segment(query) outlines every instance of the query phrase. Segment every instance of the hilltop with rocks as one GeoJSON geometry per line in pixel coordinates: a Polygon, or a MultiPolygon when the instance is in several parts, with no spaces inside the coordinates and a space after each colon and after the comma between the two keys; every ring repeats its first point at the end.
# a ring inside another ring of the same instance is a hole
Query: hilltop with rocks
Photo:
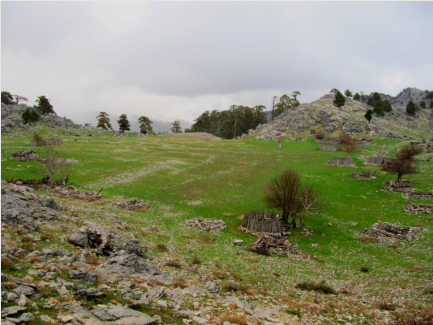
{"type": "Polygon", "coordinates": [[[23,119],[21,115],[28,109],[29,111],[36,112],[39,116],[38,124],[40,121],[52,128],[60,128],[81,129],[82,126],[65,117],[61,117],[55,114],[43,114],[41,111],[34,107],[23,104],[15,105],[6,105],[2,103],[1,106],[1,133],[11,135],[13,130],[17,129],[26,132],[30,132],[32,129],[31,125],[25,124],[23,119]]]}
{"type": "Polygon", "coordinates": [[[372,107],[361,102],[346,97],[346,103],[343,107],[338,107],[333,104],[335,98],[335,94],[327,94],[319,99],[310,103],[304,103],[297,107],[288,109],[269,123],[259,125],[255,130],[249,130],[249,135],[260,133],[264,139],[273,139],[281,135],[295,134],[316,128],[323,128],[324,133],[330,133],[339,130],[351,135],[362,134],[373,136],[378,135],[382,135],[394,138],[401,138],[401,133],[408,132],[413,134],[420,133],[428,133],[432,132],[433,126],[433,120],[429,109],[420,109],[415,116],[406,115],[405,108],[399,107],[393,107],[393,111],[387,113],[382,117],[374,116],[370,123],[364,118],[365,113],[372,107]]]}

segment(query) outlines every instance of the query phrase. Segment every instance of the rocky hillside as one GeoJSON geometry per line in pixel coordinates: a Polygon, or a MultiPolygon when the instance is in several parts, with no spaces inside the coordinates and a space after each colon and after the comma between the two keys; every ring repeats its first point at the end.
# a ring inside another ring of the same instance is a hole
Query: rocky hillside
{"type": "Polygon", "coordinates": [[[406,107],[409,102],[412,101],[419,106],[421,102],[421,101],[426,100],[427,104],[431,101],[427,99],[426,98],[428,94],[428,90],[424,91],[416,88],[412,88],[408,87],[401,91],[398,95],[394,97],[389,95],[380,93],[382,99],[385,100],[389,100],[393,106],[406,107]]]}
{"type": "Polygon", "coordinates": [[[380,117],[374,116],[370,123],[363,117],[367,110],[372,108],[368,105],[351,99],[346,99],[346,105],[338,107],[333,104],[334,94],[328,94],[313,102],[301,104],[300,106],[286,111],[269,123],[259,125],[255,130],[250,130],[249,135],[260,133],[264,133],[263,137],[270,139],[279,135],[299,133],[310,129],[313,127],[322,127],[327,134],[337,130],[341,130],[346,133],[351,134],[366,134],[372,136],[377,134],[381,134],[392,137],[399,138],[404,133],[411,133],[411,134],[432,132],[433,128],[433,122],[429,109],[423,109],[419,111],[415,117],[408,116],[403,107],[393,107],[393,111],[389,113],[385,113],[385,117],[380,117]]]}
{"type": "Polygon", "coordinates": [[[35,108],[24,104],[14,105],[6,105],[2,103],[1,106],[1,134],[10,134],[13,129],[17,129],[25,131],[31,131],[31,125],[25,124],[21,116],[23,112],[27,109],[31,111],[35,111],[40,117],[38,123],[42,122],[50,127],[55,128],[61,127],[63,128],[80,129],[81,125],[75,123],[71,120],[64,117],[60,117],[54,114],[43,115],[42,112],[35,108]]]}

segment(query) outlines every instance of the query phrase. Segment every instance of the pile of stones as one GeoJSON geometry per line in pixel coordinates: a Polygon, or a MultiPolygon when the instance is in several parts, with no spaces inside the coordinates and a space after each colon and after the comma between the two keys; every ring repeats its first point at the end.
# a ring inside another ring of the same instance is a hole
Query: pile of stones
{"type": "Polygon", "coordinates": [[[290,244],[287,238],[278,234],[273,234],[269,233],[267,234],[262,234],[258,240],[247,248],[249,251],[264,255],[268,255],[275,254],[285,256],[295,255],[299,253],[299,251],[297,243],[290,244]]]}
{"type": "Polygon", "coordinates": [[[151,206],[142,200],[136,199],[138,198],[133,198],[129,200],[121,203],[117,203],[116,206],[118,208],[131,211],[145,211],[151,207],[151,206]]]}
{"type": "Polygon", "coordinates": [[[56,187],[51,190],[51,193],[60,196],[64,197],[68,197],[80,200],[91,202],[99,200],[103,198],[103,195],[99,194],[94,191],[90,192],[86,191],[83,191],[74,187],[75,186],[68,186],[66,187],[56,187]]]}
{"type": "Polygon", "coordinates": [[[363,235],[380,239],[389,238],[393,238],[401,240],[411,241],[414,240],[418,240],[422,231],[422,229],[418,227],[401,227],[397,225],[388,223],[386,222],[382,222],[379,220],[369,228],[364,229],[362,232],[363,235]]]}
{"type": "Polygon", "coordinates": [[[23,151],[18,151],[13,154],[11,158],[12,160],[23,161],[35,160],[40,159],[39,155],[36,152],[28,150],[21,150],[23,151]]]}
{"type": "Polygon", "coordinates": [[[404,211],[411,214],[433,214],[433,205],[425,204],[409,204],[405,209],[404,211]]]}
{"type": "Polygon", "coordinates": [[[433,190],[429,192],[424,192],[412,191],[411,196],[411,198],[422,199],[433,199],[433,190]]]}
{"type": "Polygon", "coordinates": [[[377,177],[375,175],[377,171],[370,171],[366,170],[368,171],[363,171],[359,173],[358,173],[355,172],[350,175],[354,178],[365,179],[377,179],[377,177]]]}
{"type": "Polygon", "coordinates": [[[387,181],[384,186],[383,189],[389,192],[402,192],[407,193],[411,191],[411,183],[406,181],[399,181],[401,182],[393,181],[387,181]]]}
{"type": "Polygon", "coordinates": [[[203,231],[219,231],[219,230],[227,228],[227,225],[221,220],[212,219],[194,218],[195,219],[191,219],[184,222],[184,226],[194,228],[203,231]]]}

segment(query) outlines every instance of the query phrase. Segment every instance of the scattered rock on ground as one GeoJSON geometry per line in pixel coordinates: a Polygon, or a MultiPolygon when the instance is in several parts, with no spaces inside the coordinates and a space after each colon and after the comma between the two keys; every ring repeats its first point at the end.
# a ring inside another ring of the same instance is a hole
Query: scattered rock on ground
{"type": "Polygon", "coordinates": [[[91,202],[102,199],[103,195],[98,193],[94,191],[90,192],[81,190],[76,188],[73,186],[68,186],[66,187],[58,187],[51,189],[51,193],[56,195],[65,197],[69,197],[80,200],[91,202]]]}
{"type": "Polygon", "coordinates": [[[185,226],[193,228],[204,231],[216,231],[227,228],[227,225],[221,220],[211,219],[196,218],[185,221],[183,224],[185,225],[185,226]]]}
{"type": "Polygon", "coordinates": [[[146,203],[142,200],[140,200],[136,198],[133,198],[129,200],[121,203],[117,203],[116,206],[118,208],[126,210],[135,211],[143,211],[141,212],[147,211],[150,207],[150,205],[146,203]]]}
{"type": "Polygon", "coordinates": [[[18,151],[13,154],[11,159],[14,160],[22,161],[26,161],[40,159],[39,155],[36,152],[28,150],[21,150],[23,151],[18,151]]]}

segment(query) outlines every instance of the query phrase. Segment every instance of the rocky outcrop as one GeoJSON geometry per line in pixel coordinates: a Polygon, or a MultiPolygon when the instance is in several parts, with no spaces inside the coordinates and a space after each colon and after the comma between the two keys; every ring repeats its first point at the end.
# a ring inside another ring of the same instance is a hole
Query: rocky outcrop
{"type": "Polygon", "coordinates": [[[222,220],[208,219],[199,218],[196,218],[185,221],[183,224],[187,227],[189,227],[204,231],[219,231],[219,230],[227,228],[227,226],[222,220]]]}
{"type": "Polygon", "coordinates": [[[345,106],[337,107],[333,104],[334,94],[328,94],[311,103],[304,103],[295,108],[292,108],[284,112],[269,123],[259,125],[255,130],[249,130],[249,135],[253,135],[259,133],[263,134],[258,138],[274,140],[279,136],[283,136],[290,133],[293,134],[299,133],[313,128],[320,127],[327,133],[340,130],[348,134],[368,133],[372,135],[378,134],[387,135],[397,139],[409,139],[412,137],[403,136],[395,131],[409,131],[414,133],[421,132],[423,133],[431,131],[431,120],[429,116],[429,110],[420,110],[415,117],[408,116],[405,111],[405,107],[394,107],[392,112],[386,113],[384,117],[379,117],[375,116],[370,123],[364,118],[364,114],[372,107],[364,103],[347,98],[345,106]]]}
{"type": "Polygon", "coordinates": [[[39,222],[50,221],[57,219],[68,219],[70,218],[60,213],[64,208],[60,205],[58,205],[54,199],[48,196],[40,196],[36,194],[36,191],[29,187],[13,185],[6,182],[2,181],[1,198],[1,219],[4,224],[29,232],[33,232],[37,231],[39,222]]]}
{"type": "Polygon", "coordinates": [[[397,225],[384,222],[378,221],[370,227],[363,230],[362,233],[365,237],[366,236],[382,239],[387,238],[391,238],[408,241],[418,240],[422,231],[422,229],[418,227],[401,227],[397,225]]]}
{"type": "Polygon", "coordinates": [[[84,221],[85,227],[83,227],[74,232],[69,236],[68,241],[73,244],[85,248],[90,248],[98,255],[109,256],[123,247],[124,243],[120,236],[113,230],[108,230],[101,226],[93,222],[88,221],[84,221]]]}
{"type": "Polygon", "coordinates": [[[69,186],[65,187],[56,187],[51,190],[50,193],[60,196],[73,198],[78,200],[82,200],[86,201],[91,202],[102,199],[103,195],[98,193],[94,191],[90,192],[81,190],[76,188],[73,186],[69,186]]]}
{"type": "Polygon", "coordinates": [[[28,150],[21,150],[23,151],[18,151],[13,154],[11,158],[12,160],[23,161],[35,160],[40,159],[39,155],[36,152],[28,150]]]}
{"type": "Polygon", "coordinates": [[[2,103],[1,106],[1,134],[10,134],[12,130],[17,129],[22,130],[27,132],[31,131],[31,126],[25,124],[21,116],[23,112],[27,109],[31,111],[35,111],[40,117],[38,123],[41,122],[52,128],[63,128],[80,129],[81,125],[75,123],[71,120],[64,117],[60,117],[55,114],[47,114],[45,115],[35,107],[28,106],[24,104],[14,105],[6,105],[2,103]]]}

